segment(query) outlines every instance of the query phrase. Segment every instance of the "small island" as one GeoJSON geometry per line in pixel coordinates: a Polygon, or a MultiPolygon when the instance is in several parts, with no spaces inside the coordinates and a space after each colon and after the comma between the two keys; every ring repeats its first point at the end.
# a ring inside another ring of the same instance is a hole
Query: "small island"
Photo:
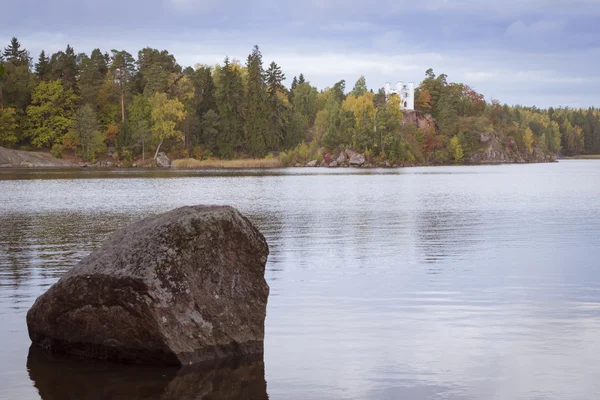
{"type": "Polygon", "coordinates": [[[377,89],[368,88],[364,77],[360,77],[349,92],[343,79],[322,90],[317,89],[301,74],[285,86],[286,77],[279,65],[272,61],[267,67],[257,45],[243,62],[225,57],[223,64],[182,67],[167,50],[144,48],[135,56],[125,51],[78,53],[71,47],[50,55],[42,51],[36,62],[14,37],[0,55],[0,167],[149,167],[154,166],[186,168],[273,168],[290,166],[329,167],[389,167],[425,165],[548,162],[559,156],[588,156],[600,153],[600,111],[594,108],[587,109],[551,108],[544,110],[533,107],[503,105],[496,100],[490,101],[466,84],[450,82],[445,74],[436,75],[430,68],[418,85],[398,86],[382,85],[377,89]]]}

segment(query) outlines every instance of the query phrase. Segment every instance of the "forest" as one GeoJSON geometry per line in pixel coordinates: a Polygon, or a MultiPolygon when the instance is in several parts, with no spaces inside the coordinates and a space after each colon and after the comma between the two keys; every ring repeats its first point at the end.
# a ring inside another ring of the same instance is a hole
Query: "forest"
{"type": "Polygon", "coordinates": [[[294,76],[288,86],[285,74],[276,62],[265,63],[258,46],[254,47],[244,63],[225,57],[222,64],[182,67],[167,50],[144,48],[135,56],[123,50],[104,51],[95,48],[90,54],[78,53],[70,46],[53,54],[40,53],[36,61],[14,37],[0,55],[0,146],[25,150],[46,149],[58,158],[70,152],[88,161],[109,156],[126,164],[138,160],[152,160],[159,151],[166,151],[170,158],[227,159],[279,157],[286,166],[351,147],[371,158],[406,164],[468,163],[473,154],[481,150],[480,135],[492,134],[507,146],[514,146],[525,155],[537,149],[566,156],[600,153],[600,112],[597,108],[581,109],[559,108],[540,109],[535,107],[501,105],[497,100],[489,101],[466,84],[449,82],[446,75],[427,70],[415,93],[416,113],[433,116],[436,125],[423,128],[403,122],[407,114],[399,109],[401,99],[394,95],[387,102],[382,88],[369,89],[361,76],[349,91],[343,79],[319,91],[304,75],[294,76]]]}

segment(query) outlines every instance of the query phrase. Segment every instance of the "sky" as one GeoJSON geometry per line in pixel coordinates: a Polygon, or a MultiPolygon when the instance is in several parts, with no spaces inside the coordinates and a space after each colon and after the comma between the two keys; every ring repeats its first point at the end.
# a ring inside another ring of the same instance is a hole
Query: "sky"
{"type": "Polygon", "coordinates": [[[275,61],[282,67],[289,85],[293,76],[302,73],[314,86],[323,89],[342,79],[346,79],[348,91],[362,74],[370,88],[376,90],[389,81],[421,82],[428,68],[432,68],[436,74],[445,73],[449,81],[466,83],[485,96],[486,100],[496,99],[503,103],[544,107],[579,107],[600,106],[600,77],[597,72],[600,59],[600,0],[422,0],[418,1],[320,0],[291,1],[196,0],[22,0],[4,3],[0,27],[0,43],[7,43],[15,35],[36,60],[41,49],[51,53],[63,49],[69,44],[78,52],[90,53],[94,48],[127,50],[135,55],[143,47],[166,49],[184,66],[221,63],[226,55],[244,62],[254,45],[259,45],[265,64],[275,61]]]}

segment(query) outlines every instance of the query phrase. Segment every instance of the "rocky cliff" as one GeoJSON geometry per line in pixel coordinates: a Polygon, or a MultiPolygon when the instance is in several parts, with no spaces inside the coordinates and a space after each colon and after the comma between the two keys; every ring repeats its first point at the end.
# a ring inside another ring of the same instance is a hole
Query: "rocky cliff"
{"type": "Polygon", "coordinates": [[[69,161],[60,159],[58,159],[47,153],[41,152],[19,151],[0,147],[0,168],[4,167],[25,168],[38,168],[67,167],[72,167],[76,166],[69,161]]]}

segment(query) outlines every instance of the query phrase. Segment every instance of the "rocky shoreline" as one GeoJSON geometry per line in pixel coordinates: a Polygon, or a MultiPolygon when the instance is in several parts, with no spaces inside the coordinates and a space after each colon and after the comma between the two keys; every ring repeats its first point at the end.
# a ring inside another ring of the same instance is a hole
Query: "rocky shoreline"
{"type": "MultiPolygon", "coordinates": [[[[378,161],[370,160],[362,153],[357,152],[351,149],[347,149],[336,154],[326,153],[320,162],[316,159],[303,163],[295,163],[295,165],[275,167],[273,168],[342,168],[346,167],[359,168],[393,168],[450,165],[484,165],[557,162],[557,156],[535,146],[531,154],[524,156],[517,151],[510,151],[511,143],[507,147],[501,145],[495,137],[486,138],[482,137],[482,143],[489,143],[487,147],[481,151],[473,154],[471,158],[459,164],[413,163],[393,163],[388,160],[378,161]]],[[[125,163],[107,160],[98,161],[94,163],[75,160],[57,159],[48,153],[14,150],[0,147],[0,169],[7,168],[50,168],[55,169],[96,168],[100,169],[123,168],[168,168],[187,169],[174,167],[172,162],[165,153],[160,152],[156,162],[149,160],[142,162],[125,163]]]]}

